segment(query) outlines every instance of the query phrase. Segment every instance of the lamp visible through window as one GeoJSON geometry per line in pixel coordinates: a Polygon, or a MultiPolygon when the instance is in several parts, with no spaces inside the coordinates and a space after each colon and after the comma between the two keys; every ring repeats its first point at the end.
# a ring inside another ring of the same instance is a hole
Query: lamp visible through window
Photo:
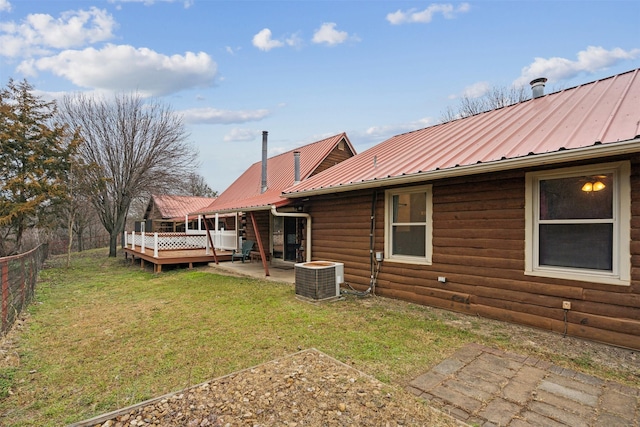
{"type": "Polygon", "coordinates": [[[594,182],[586,182],[582,187],[582,191],[587,192],[595,192],[603,190],[606,186],[603,182],[602,182],[598,180],[594,182]]]}

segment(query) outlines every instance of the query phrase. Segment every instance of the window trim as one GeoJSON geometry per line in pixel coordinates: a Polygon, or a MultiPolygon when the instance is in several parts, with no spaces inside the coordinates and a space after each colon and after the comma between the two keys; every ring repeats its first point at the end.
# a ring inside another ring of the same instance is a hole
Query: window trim
{"type": "Polygon", "coordinates": [[[525,275],[553,278],[575,280],[614,285],[629,286],[631,269],[630,256],[630,226],[631,210],[630,161],[608,163],[564,168],[545,171],[527,172],[525,178],[525,275]],[[613,204],[613,267],[612,272],[574,268],[550,266],[542,266],[538,265],[539,243],[538,239],[539,195],[539,181],[545,179],[568,177],[580,175],[593,175],[603,173],[614,173],[613,204]]]}
{"type": "Polygon", "coordinates": [[[432,211],[433,206],[432,185],[427,185],[415,186],[390,189],[385,191],[385,231],[384,260],[387,262],[396,262],[412,264],[432,265],[433,243],[433,230],[432,211]],[[392,255],[392,235],[393,213],[393,197],[398,195],[418,192],[426,192],[426,213],[425,224],[426,228],[425,245],[425,257],[403,255],[392,255]]]}

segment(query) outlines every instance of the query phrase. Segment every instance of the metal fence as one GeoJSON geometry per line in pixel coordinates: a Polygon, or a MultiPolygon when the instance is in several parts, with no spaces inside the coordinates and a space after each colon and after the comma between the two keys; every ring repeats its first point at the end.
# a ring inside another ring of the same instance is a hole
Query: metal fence
{"type": "Polygon", "coordinates": [[[42,244],[28,252],[18,255],[8,257],[0,258],[0,278],[2,299],[1,302],[1,333],[3,334],[9,331],[23,309],[30,303],[34,296],[38,274],[42,266],[48,255],[48,244],[42,244]]]}

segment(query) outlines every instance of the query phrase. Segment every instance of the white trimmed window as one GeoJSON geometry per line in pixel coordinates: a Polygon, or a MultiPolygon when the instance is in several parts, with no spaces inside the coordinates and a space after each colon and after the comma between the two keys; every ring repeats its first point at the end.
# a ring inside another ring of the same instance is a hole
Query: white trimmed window
{"type": "Polygon", "coordinates": [[[432,255],[432,206],[431,186],[412,187],[385,191],[385,260],[430,264],[432,255]]]}
{"type": "Polygon", "coordinates": [[[526,177],[526,217],[525,274],[547,277],[578,280],[609,284],[628,285],[630,280],[630,162],[614,163],[528,173],[526,177]]]}

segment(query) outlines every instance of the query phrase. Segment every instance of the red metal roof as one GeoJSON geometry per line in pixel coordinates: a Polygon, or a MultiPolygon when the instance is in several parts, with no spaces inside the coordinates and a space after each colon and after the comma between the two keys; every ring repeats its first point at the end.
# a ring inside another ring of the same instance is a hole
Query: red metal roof
{"type": "Polygon", "coordinates": [[[300,180],[303,181],[308,178],[339,143],[343,140],[352,152],[356,153],[345,132],[343,133],[321,140],[267,159],[267,191],[261,194],[262,170],[262,162],[258,161],[252,165],[235,181],[212,203],[206,208],[199,210],[200,213],[208,213],[263,209],[268,208],[272,205],[281,206],[288,204],[289,200],[282,197],[282,191],[294,184],[294,151],[300,152],[300,180]]]}
{"type": "Polygon", "coordinates": [[[490,166],[497,171],[524,166],[520,159],[526,158],[530,165],[549,160],[544,154],[576,153],[582,149],[593,149],[592,157],[611,149],[608,145],[630,142],[631,146],[625,145],[627,150],[640,150],[640,68],[625,73],[473,116],[395,136],[285,191],[286,197],[296,197],[397,183],[440,178],[488,171],[490,166]]]}
{"type": "Polygon", "coordinates": [[[149,203],[154,203],[157,210],[159,212],[162,219],[173,220],[183,220],[188,213],[198,210],[210,205],[216,198],[190,196],[164,195],[153,195],[149,203]]]}

